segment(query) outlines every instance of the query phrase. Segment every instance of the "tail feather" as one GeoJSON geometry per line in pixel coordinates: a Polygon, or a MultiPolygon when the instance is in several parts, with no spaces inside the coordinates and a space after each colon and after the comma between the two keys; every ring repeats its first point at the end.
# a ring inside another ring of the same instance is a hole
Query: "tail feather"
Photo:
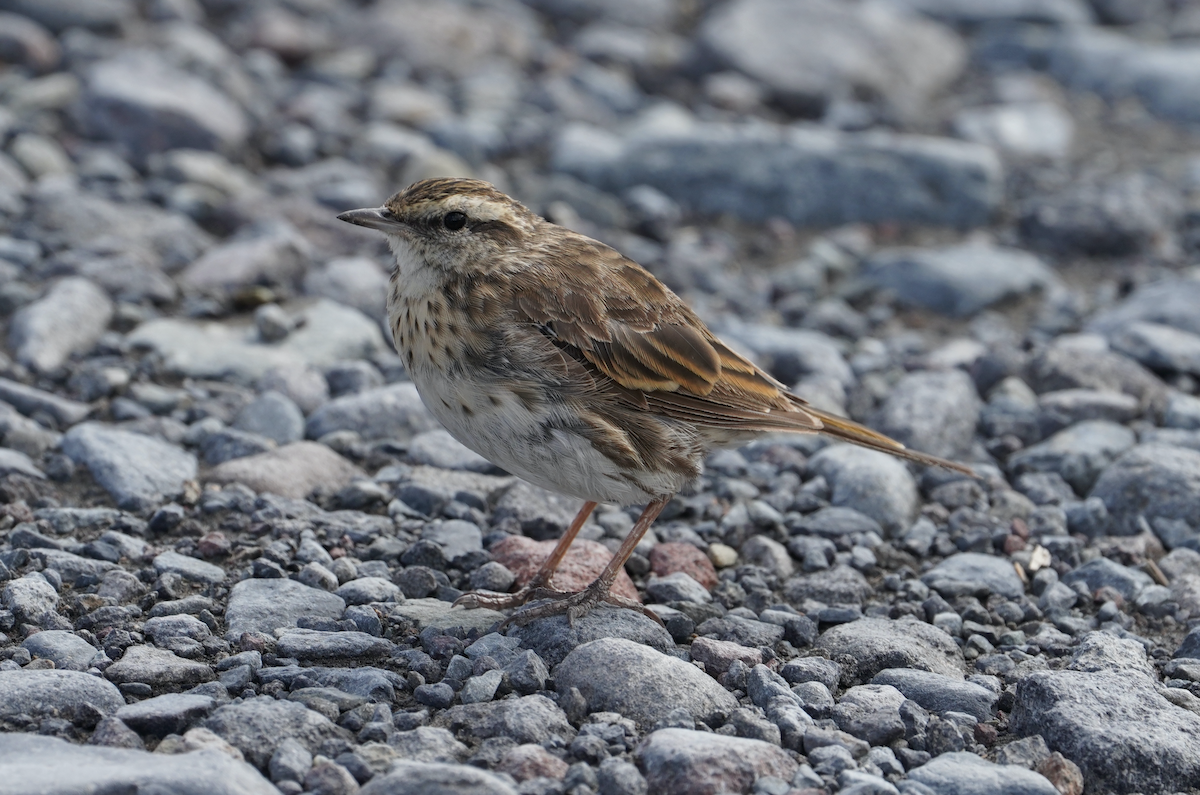
{"type": "Polygon", "coordinates": [[[936,466],[962,473],[975,478],[980,478],[974,470],[963,464],[909,449],[899,442],[864,426],[847,419],[815,409],[810,405],[804,405],[804,411],[820,419],[823,425],[820,433],[833,438],[909,460],[928,466],[936,466]]]}

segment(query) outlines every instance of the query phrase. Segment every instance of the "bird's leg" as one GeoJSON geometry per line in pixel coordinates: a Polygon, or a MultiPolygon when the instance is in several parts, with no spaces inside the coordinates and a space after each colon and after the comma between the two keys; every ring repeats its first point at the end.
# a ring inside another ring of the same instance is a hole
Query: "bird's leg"
{"type": "Polygon", "coordinates": [[[580,592],[555,596],[552,601],[527,608],[513,615],[502,624],[515,623],[522,625],[534,619],[566,612],[570,625],[578,619],[603,602],[638,611],[651,618],[661,625],[661,620],[654,613],[638,602],[610,593],[611,587],[617,576],[647,531],[672,497],[666,496],[654,500],[647,505],[638,520],[599,577],[580,592]]]}
{"type": "Polygon", "coordinates": [[[506,594],[476,591],[466,593],[454,602],[455,606],[461,605],[469,609],[483,607],[494,609],[504,609],[520,606],[539,595],[555,596],[565,593],[554,589],[551,584],[552,577],[565,556],[570,546],[582,527],[597,505],[596,502],[589,501],[584,504],[551,553],[528,583],[515,594],[506,594]]]}

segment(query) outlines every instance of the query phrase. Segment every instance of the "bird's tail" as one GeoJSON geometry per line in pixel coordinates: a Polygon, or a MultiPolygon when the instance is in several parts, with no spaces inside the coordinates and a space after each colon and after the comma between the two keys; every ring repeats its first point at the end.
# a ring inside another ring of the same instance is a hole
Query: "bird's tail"
{"type": "Polygon", "coordinates": [[[807,404],[802,409],[807,413],[819,419],[824,427],[818,432],[835,439],[882,452],[929,466],[936,466],[962,473],[975,478],[980,477],[974,470],[963,464],[909,449],[899,442],[853,421],[817,409],[807,404]]]}

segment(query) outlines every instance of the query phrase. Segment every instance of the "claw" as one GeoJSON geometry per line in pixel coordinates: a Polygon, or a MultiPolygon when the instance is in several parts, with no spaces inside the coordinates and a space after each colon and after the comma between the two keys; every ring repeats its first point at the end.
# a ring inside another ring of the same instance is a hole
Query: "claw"
{"type": "Polygon", "coordinates": [[[501,630],[511,624],[523,626],[536,619],[565,613],[570,626],[602,603],[607,603],[619,607],[635,610],[650,618],[663,627],[663,622],[655,613],[640,603],[611,593],[608,588],[596,581],[581,591],[573,593],[554,592],[549,589],[538,589],[530,598],[543,598],[544,593],[549,600],[518,611],[504,620],[500,626],[501,630]]]}

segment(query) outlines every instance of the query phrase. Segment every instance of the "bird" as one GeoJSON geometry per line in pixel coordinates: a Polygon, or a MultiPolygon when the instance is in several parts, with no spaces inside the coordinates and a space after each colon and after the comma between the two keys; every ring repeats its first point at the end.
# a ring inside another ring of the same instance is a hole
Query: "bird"
{"type": "Polygon", "coordinates": [[[814,407],[720,339],[682,299],[641,266],[605,244],[548,221],[485,181],[463,178],[432,178],[413,183],[377,207],[342,212],[337,219],[384,233],[394,259],[388,287],[387,317],[394,344],[425,405],[455,439],[502,469],[546,490],[583,500],[583,505],[535,576],[516,593],[468,592],[456,602],[467,607],[515,608],[535,601],[506,620],[521,623],[564,612],[571,623],[605,602],[659,618],[640,603],[611,593],[612,584],[643,536],[671,499],[699,479],[706,456],[717,448],[743,445],[763,435],[781,432],[814,433],[923,464],[974,474],[968,466],[913,450],[858,423],[814,407]],[[646,507],[601,574],[580,592],[560,591],[553,586],[553,574],[593,510],[601,503],[646,507]]]}

